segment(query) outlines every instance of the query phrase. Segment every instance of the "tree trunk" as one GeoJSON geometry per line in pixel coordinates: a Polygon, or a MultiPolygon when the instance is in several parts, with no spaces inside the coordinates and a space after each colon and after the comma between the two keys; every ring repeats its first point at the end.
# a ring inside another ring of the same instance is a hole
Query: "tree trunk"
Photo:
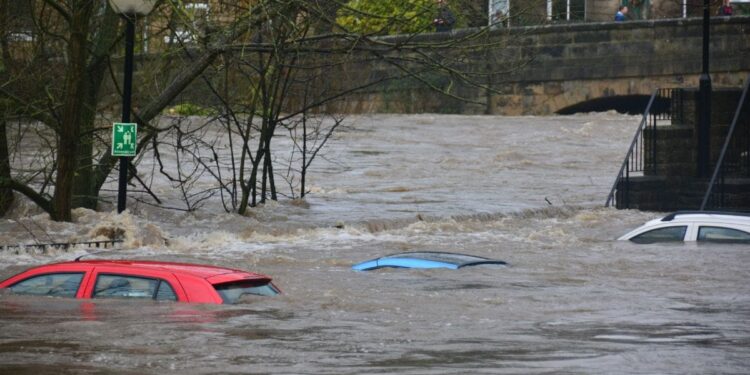
{"type": "MultiPolygon", "coordinates": [[[[272,130],[269,135],[266,139],[265,153],[266,157],[266,165],[267,163],[266,169],[268,174],[269,188],[272,201],[273,200],[277,200],[277,196],[274,177],[273,174],[273,169],[271,155],[272,155],[270,147],[270,140],[274,131],[272,130]]],[[[275,124],[271,126],[275,127],[275,124]]]]}
{"type": "MultiPolygon", "coordinates": [[[[8,50],[8,45],[6,37],[7,33],[6,27],[8,23],[7,4],[7,0],[0,0],[0,49],[2,49],[0,64],[0,82],[6,82],[10,63],[10,54],[8,50]]],[[[0,181],[4,180],[9,181],[11,178],[11,173],[8,150],[8,145],[5,116],[8,108],[0,102],[0,115],[3,116],[0,120],[0,181]]],[[[0,188],[0,217],[4,216],[9,210],[14,198],[11,188],[0,188]]]]}
{"type": "MultiPolygon", "coordinates": [[[[250,178],[248,185],[250,189],[251,195],[251,200],[250,207],[255,207],[257,204],[257,178],[259,167],[261,161],[264,156],[263,152],[260,152],[256,158],[255,162],[252,165],[251,173],[250,178]]],[[[244,210],[242,213],[244,214],[244,210]]]]}
{"type": "Polygon", "coordinates": [[[100,89],[106,73],[109,54],[117,37],[119,18],[106,4],[104,19],[96,32],[91,59],[86,70],[86,95],[83,99],[80,143],[78,153],[78,168],[74,179],[73,202],[73,207],[83,207],[96,210],[98,199],[98,187],[96,183],[96,176],[97,168],[95,168],[93,155],[94,133],[100,89]]]}
{"type": "Polygon", "coordinates": [[[53,208],[52,219],[56,221],[71,221],[73,183],[77,167],[78,149],[81,135],[80,128],[83,110],[82,98],[86,97],[86,65],[88,54],[87,44],[88,34],[88,26],[94,2],[83,0],[71,5],[72,10],[70,24],[71,30],[68,47],[69,65],[66,73],[64,90],[65,94],[58,137],[57,163],[55,189],[53,200],[53,208]]]}
{"type": "MultiPolygon", "coordinates": [[[[306,165],[307,161],[307,111],[304,111],[302,115],[303,136],[302,141],[302,158],[301,175],[301,179],[300,198],[305,198],[306,179],[306,175],[307,169],[306,165]]],[[[305,98],[305,107],[306,105],[306,96],[305,98]]]]}
{"type": "Polygon", "coordinates": [[[257,203],[256,199],[257,192],[256,188],[259,165],[263,157],[263,150],[258,150],[256,157],[251,163],[251,169],[247,184],[242,183],[242,189],[243,189],[241,202],[238,208],[238,214],[243,215],[246,213],[248,206],[255,207],[257,203]]]}
{"type": "MultiPolygon", "coordinates": [[[[6,121],[0,119],[0,180],[11,180],[11,173],[7,143],[6,121]]],[[[12,189],[8,188],[0,188],[0,217],[5,215],[8,211],[13,202],[14,198],[12,189]]]]}
{"type": "Polygon", "coordinates": [[[260,203],[265,203],[266,199],[267,183],[268,164],[267,159],[268,155],[267,152],[264,156],[262,172],[261,194],[261,198],[260,203]]]}
{"type": "Polygon", "coordinates": [[[92,133],[94,123],[93,114],[85,113],[81,123],[82,128],[81,131],[82,135],[80,141],[80,145],[78,149],[77,172],[74,177],[72,200],[73,207],[82,207],[96,210],[98,193],[95,189],[93,169],[93,135],[92,133]]]}

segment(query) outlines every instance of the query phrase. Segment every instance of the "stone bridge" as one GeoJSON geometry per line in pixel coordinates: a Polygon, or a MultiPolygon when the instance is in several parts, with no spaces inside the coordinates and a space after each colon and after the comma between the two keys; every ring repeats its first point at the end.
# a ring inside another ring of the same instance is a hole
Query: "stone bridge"
{"type": "MultiPolygon", "coordinates": [[[[418,83],[392,82],[332,104],[326,111],[357,113],[374,112],[417,113],[424,112],[518,115],[538,115],[612,109],[642,112],[646,98],[658,87],[697,87],[702,60],[702,20],[698,18],[624,22],[588,23],[500,29],[492,31],[492,38],[506,38],[501,51],[491,55],[517,59],[521,56],[530,56],[528,63],[507,74],[498,75],[489,83],[491,90],[450,82],[453,91],[460,97],[471,99],[474,103],[459,100],[431,91],[418,83]]],[[[710,70],[714,87],[740,87],[750,72],[750,17],[716,18],[711,19],[710,70]]],[[[467,63],[467,70],[476,72],[487,71],[487,65],[500,66],[508,63],[501,58],[479,59],[467,63]]],[[[461,36],[462,30],[452,33],[437,33],[424,36],[434,41],[461,36]]]]}

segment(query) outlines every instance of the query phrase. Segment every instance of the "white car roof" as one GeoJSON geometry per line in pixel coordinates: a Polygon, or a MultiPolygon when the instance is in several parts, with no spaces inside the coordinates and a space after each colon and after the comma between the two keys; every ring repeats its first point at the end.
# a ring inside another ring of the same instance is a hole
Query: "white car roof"
{"type": "Polygon", "coordinates": [[[726,222],[744,225],[750,224],[750,214],[746,213],[720,212],[707,211],[705,212],[686,211],[688,212],[676,212],[668,215],[660,219],[653,220],[652,222],[726,222]]]}
{"type": "Polygon", "coordinates": [[[750,213],[719,212],[713,211],[685,211],[681,212],[677,212],[649,221],[643,225],[633,230],[619,238],[621,240],[627,240],[648,230],[654,228],[680,224],[692,224],[720,225],[728,227],[742,228],[746,230],[750,230],[750,213]]]}

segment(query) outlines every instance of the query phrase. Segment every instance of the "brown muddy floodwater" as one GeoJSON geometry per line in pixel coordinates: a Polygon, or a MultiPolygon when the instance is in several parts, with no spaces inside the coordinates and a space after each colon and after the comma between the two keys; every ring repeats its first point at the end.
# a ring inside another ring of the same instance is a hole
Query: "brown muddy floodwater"
{"type": "MultiPolygon", "coordinates": [[[[76,210],[76,223],[55,223],[23,205],[0,223],[0,245],[50,239],[87,240],[108,227],[126,230],[126,243],[105,257],[201,262],[251,270],[272,275],[285,294],[275,298],[258,298],[233,307],[120,301],[81,301],[0,294],[0,374],[81,373],[121,373],[430,374],[560,373],[569,374],[663,374],[748,373],[750,362],[750,247],[739,245],[637,245],[613,239],[659,214],[601,208],[639,118],[608,113],[560,117],[392,116],[352,117],[315,166],[307,204],[274,203],[255,209],[247,218],[224,213],[209,206],[197,213],[166,212],[133,202],[130,215],[76,210]],[[353,272],[350,267],[357,262],[396,251],[455,251],[506,260],[511,266],[499,269],[425,270],[384,269],[372,272],[353,272]]],[[[70,259],[86,253],[85,248],[40,254],[30,250],[0,252],[0,279],[30,266],[70,259]]],[[[169,186],[165,184],[158,192],[168,196],[169,186]]]]}

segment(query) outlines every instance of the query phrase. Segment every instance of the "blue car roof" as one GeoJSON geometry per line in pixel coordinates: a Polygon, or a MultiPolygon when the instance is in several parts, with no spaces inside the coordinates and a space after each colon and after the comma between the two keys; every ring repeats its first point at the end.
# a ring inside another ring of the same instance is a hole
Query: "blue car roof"
{"type": "Polygon", "coordinates": [[[359,271],[371,270],[385,267],[404,268],[420,268],[424,269],[435,268],[441,268],[456,269],[469,266],[492,264],[497,265],[508,265],[504,261],[464,254],[441,252],[407,252],[403,253],[393,254],[378,258],[373,259],[356,264],[352,268],[359,271]]]}

